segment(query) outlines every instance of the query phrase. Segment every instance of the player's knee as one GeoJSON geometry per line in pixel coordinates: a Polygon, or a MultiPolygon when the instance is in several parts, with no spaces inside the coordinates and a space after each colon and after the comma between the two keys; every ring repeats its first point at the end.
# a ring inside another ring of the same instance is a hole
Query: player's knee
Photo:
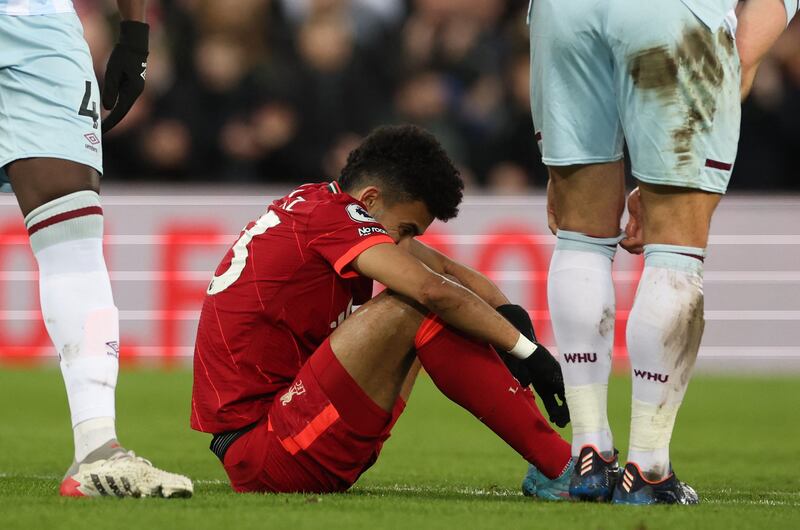
{"type": "Polygon", "coordinates": [[[722,195],[694,189],[641,184],[641,195],[645,244],[663,244],[705,248],[707,245],[711,219],[722,195]]]}
{"type": "Polygon", "coordinates": [[[624,183],[621,161],[612,163],[583,165],[563,167],[550,167],[551,183],[553,190],[553,206],[559,229],[592,235],[600,238],[614,237],[619,234],[620,223],[625,204],[624,183]]]}
{"type": "Polygon", "coordinates": [[[418,327],[424,317],[429,311],[425,306],[406,296],[387,290],[385,290],[365,304],[363,308],[375,314],[380,315],[379,321],[384,323],[389,326],[396,328],[396,327],[406,325],[412,328],[418,327]]]}

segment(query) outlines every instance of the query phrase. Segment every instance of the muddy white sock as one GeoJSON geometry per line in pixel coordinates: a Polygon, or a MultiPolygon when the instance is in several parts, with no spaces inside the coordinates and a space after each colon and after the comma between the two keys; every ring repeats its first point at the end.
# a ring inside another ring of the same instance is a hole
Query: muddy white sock
{"type": "Polygon", "coordinates": [[[572,453],[576,457],[584,445],[592,445],[602,452],[612,452],[613,441],[607,417],[607,389],[614,338],[615,310],[615,297],[612,279],[612,263],[619,238],[594,238],[579,233],[558,230],[556,248],[551,261],[548,279],[548,300],[553,329],[564,377],[566,398],[569,406],[573,432],[572,453]]]}
{"type": "Polygon", "coordinates": [[[669,445],[676,416],[683,399],[696,359],[704,327],[702,277],[704,250],[699,248],[664,245],[645,245],[645,266],[627,325],[627,342],[633,380],[632,410],[629,461],[636,463],[649,479],[657,480],[668,475],[670,462],[669,445]]]}

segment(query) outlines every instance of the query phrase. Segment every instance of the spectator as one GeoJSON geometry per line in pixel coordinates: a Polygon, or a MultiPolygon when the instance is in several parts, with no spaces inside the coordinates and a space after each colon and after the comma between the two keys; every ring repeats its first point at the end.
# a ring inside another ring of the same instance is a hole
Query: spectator
{"type": "MultiPolygon", "coordinates": [[[[107,178],[266,183],[310,181],[336,176],[351,145],[379,123],[405,121],[418,123],[435,133],[471,180],[496,192],[515,193],[546,184],[547,175],[537,149],[530,116],[528,38],[524,21],[528,0],[219,0],[154,0],[150,2],[151,46],[146,92],[129,115],[105,140],[107,178]]],[[[731,189],[800,189],[800,180],[793,175],[800,153],[793,147],[800,132],[800,24],[796,23],[785,34],[763,66],[748,101],[744,103],[742,137],[731,189]]],[[[110,29],[113,0],[75,0],[100,77],[114,37],[110,29]]]]}

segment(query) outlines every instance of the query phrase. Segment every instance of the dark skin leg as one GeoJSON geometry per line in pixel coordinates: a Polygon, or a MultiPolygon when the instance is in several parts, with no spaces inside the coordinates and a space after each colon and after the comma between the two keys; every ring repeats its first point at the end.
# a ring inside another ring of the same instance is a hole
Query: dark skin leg
{"type": "Polygon", "coordinates": [[[6,166],[5,170],[24,216],[36,208],[63,196],[80,191],[94,191],[99,193],[100,177],[96,170],[88,166],[67,160],[48,158],[32,158],[18,160],[6,166]]]}
{"type": "Polygon", "coordinates": [[[428,311],[412,301],[391,293],[384,292],[363,306],[341,324],[331,336],[331,348],[345,369],[372,400],[385,411],[390,413],[399,395],[407,400],[419,369],[414,348],[414,336],[428,311]]]}

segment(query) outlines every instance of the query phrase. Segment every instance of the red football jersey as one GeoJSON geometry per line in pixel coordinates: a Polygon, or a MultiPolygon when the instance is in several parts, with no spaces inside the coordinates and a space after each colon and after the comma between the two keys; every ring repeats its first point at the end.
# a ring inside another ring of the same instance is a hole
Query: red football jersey
{"type": "Polygon", "coordinates": [[[349,265],[364,250],[379,243],[393,243],[386,230],[369,215],[363,204],[340,190],[336,182],[301,186],[285,197],[272,203],[262,217],[248,224],[221,262],[209,286],[201,313],[194,354],[194,378],[191,421],[192,428],[205,432],[218,433],[239,428],[262,419],[268,412],[275,395],[286,389],[309,357],[357,305],[366,302],[372,295],[372,280],[358,275],[349,265]]]}

